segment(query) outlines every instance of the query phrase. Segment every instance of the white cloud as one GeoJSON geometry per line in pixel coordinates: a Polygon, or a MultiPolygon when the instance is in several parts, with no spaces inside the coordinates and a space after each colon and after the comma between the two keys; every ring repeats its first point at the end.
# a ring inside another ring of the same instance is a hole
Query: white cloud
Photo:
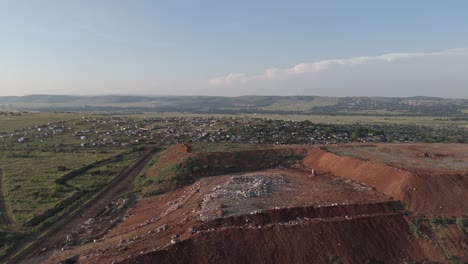
{"type": "Polygon", "coordinates": [[[245,83],[249,78],[246,74],[242,73],[230,73],[227,75],[222,77],[214,78],[209,81],[211,85],[231,85],[235,83],[245,83]]]}
{"type": "Polygon", "coordinates": [[[423,57],[446,56],[468,55],[468,48],[461,48],[435,52],[396,53],[390,53],[377,56],[365,56],[342,59],[334,59],[298,64],[290,68],[280,69],[274,68],[266,69],[262,74],[252,75],[245,73],[229,73],[228,75],[214,78],[209,81],[210,84],[216,86],[243,84],[253,81],[260,80],[273,80],[281,78],[287,78],[295,75],[312,74],[318,73],[322,71],[329,70],[335,67],[353,67],[366,64],[375,63],[391,63],[399,60],[423,57]]]}

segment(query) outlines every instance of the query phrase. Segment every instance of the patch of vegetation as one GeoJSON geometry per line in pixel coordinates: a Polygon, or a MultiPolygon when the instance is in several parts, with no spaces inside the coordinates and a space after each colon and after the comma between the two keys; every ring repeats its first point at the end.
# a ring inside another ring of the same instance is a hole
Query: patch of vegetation
{"type": "MultiPolygon", "coordinates": [[[[123,156],[124,155],[120,154],[113,157],[102,159],[86,165],[66,173],[55,180],[55,183],[60,184],[64,184],[69,180],[88,171],[93,168],[100,166],[106,163],[117,162],[119,162],[123,160],[123,156]]],[[[104,173],[100,170],[94,170],[94,171],[90,173],[94,175],[99,175],[104,173]]]]}
{"type": "Polygon", "coordinates": [[[182,186],[184,186],[190,184],[194,182],[193,172],[196,172],[199,168],[199,161],[197,158],[189,157],[182,162],[176,165],[176,176],[171,179],[172,184],[177,187],[182,186]]]}
{"type": "MultiPolygon", "coordinates": [[[[41,225],[40,226],[39,230],[43,229],[45,226],[39,224],[43,224],[47,219],[52,217],[56,217],[58,213],[69,207],[70,207],[70,205],[81,199],[86,193],[87,192],[80,191],[76,191],[69,195],[69,196],[58,203],[53,207],[48,209],[48,210],[41,212],[37,215],[24,224],[25,226],[34,227],[41,225]]],[[[48,226],[49,224],[45,225],[48,226]]]]}
{"type": "Polygon", "coordinates": [[[220,152],[228,152],[235,151],[248,150],[261,149],[262,146],[257,145],[257,144],[235,143],[209,143],[202,142],[198,143],[195,143],[191,144],[193,154],[194,153],[199,153],[220,152]]]}
{"type": "Polygon", "coordinates": [[[191,171],[196,167],[196,161],[192,158],[188,157],[178,162],[159,167],[156,170],[155,168],[153,177],[149,178],[142,176],[147,179],[137,181],[136,187],[137,185],[144,196],[151,196],[163,193],[169,190],[172,190],[178,187],[187,185],[193,182],[191,171]]]}
{"type": "Polygon", "coordinates": [[[422,218],[417,218],[413,219],[412,223],[410,223],[410,229],[417,237],[422,238],[428,238],[429,236],[428,231],[428,227],[424,224],[425,220],[422,218]]]}
{"type": "Polygon", "coordinates": [[[414,218],[410,224],[410,228],[413,233],[418,237],[422,238],[426,238],[430,237],[432,232],[437,232],[441,230],[438,228],[446,228],[450,225],[456,224],[463,232],[468,226],[468,219],[463,217],[454,218],[441,217],[437,218],[414,218]]]}
{"type": "Polygon", "coordinates": [[[298,162],[301,161],[304,157],[296,153],[292,152],[285,152],[280,155],[281,162],[287,164],[293,164],[298,162]]]}
{"type": "Polygon", "coordinates": [[[81,116],[80,114],[74,113],[56,113],[52,112],[46,113],[38,113],[23,112],[19,113],[14,113],[4,114],[0,115],[0,121],[1,125],[0,128],[0,132],[10,132],[19,129],[36,125],[47,123],[73,120],[81,116]]]}
{"type": "Polygon", "coordinates": [[[450,264],[463,264],[465,263],[460,257],[453,255],[451,255],[447,257],[447,261],[448,260],[450,264]]]}
{"type": "Polygon", "coordinates": [[[251,96],[229,97],[203,96],[159,96],[155,97],[143,96],[101,96],[85,97],[75,96],[34,95],[21,97],[0,97],[0,102],[4,108],[8,105],[20,109],[49,111],[128,112],[185,112],[211,114],[319,114],[346,115],[396,115],[419,116],[466,116],[466,100],[460,99],[449,99],[425,97],[392,98],[376,97],[344,97],[340,98],[309,96],[251,96]]]}
{"type": "Polygon", "coordinates": [[[7,153],[7,158],[21,159],[25,159],[34,158],[35,156],[29,152],[20,152],[22,153],[17,152],[7,153]]]}
{"type": "Polygon", "coordinates": [[[452,222],[450,219],[442,217],[443,218],[430,218],[429,220],[429,224],[432,226],[440,226],[445,227],[452,222]]]}
{"type": "Polygon", "coordinates": [[[26,233],[8,232],[1,232],[0,230],[0,259],[1,259],[7,255],[14,248],[15,244],[23,238],[27,236],[27,234],[26,233]]]}
{"type": "Polygon", "coordinates": [[[81,244],[80,242],[82,241],[75,239],[67,239],[63,242],[63,246],[68,247],[70,247],[81,244]]]}
{"type": "Polygon", "coordinates": [[[178,175],[179,167],[181,162],[183,162],[184,158],[178,159],[172,162],[161,163],[160,161],[165,158],[169,154],[167,149],[157,154],[147,165],[144,169],[142,173],[138,176],[134,182],[132,187],[134,191],[140,193],[144,196],[151,196],[162,193],[175,187],[172,179],[178,175]]]}
{"type": "Polygon", "coordinates": [[[97,213],[96,218],[99,218],[107,216],[111,214],[117,210],[130,208],[131,207],[138,201],[138,197],[137,193],[133,192],[127,192],[125,193],[120,195],[116,198],[115,198],[113,202],[109,204],[99,212],[97,213]]]}
{"type": "Polygon", "coordinates": [[[464,231],[466,231],[464,230],[468,228],[468,218],[462,217],[460,217],[456,218],[456,223],[460,230],[464,231]]]}
{"type": "MultiPolygon", "coordinates": [[[[33,151],[34,159],[17,158],[18,155],[21,156],[26,152],[21,151],[6,153],[0,153],[0,163],[3,164],[4,174],[2,182],[8,214],[13,218],[14,222],[20,225],[29,221],[40,214],[52,208],[63,200],[78,188],[87,191],[91,191],[88,187],[93,184],[89,180],[83,181],[67,182],[68,185],[62,185],[65,181],[57,180],[66,175],[71,175],[56,169],[61,166],[71,169],[71,173],[76,178],[81,175],[85,174],[86,170],[80,170],[88,164],[91,164],[97,160],[101,160],[109,158],[113,154],[104,154],[93,151],[81,150],[80,152],[63,154],[52,152],[47,152],[33,151]],[[12,157],[11,153],[16,153],[15,157],[12,157]]],[[[96,180],[108,179],[112,176],[103,177],[100,175],[92,178],[96,180]]],[[[109,164],[108,168],[120,168],[122,167],[109,164]]]]}
{"type": "MultiPolygon", "coordinates": [[[[250,144],[236,144],[232,143],[218,144],[199,143],[191,145],[192,153],[196,152],[195,155],[183,153],[172,153],[170,149],[158,153],[155,157],[145,169],[137,178],[133,184],[133,190],[140,193],[145,197],[157,195],[173,189],[191,184],[199,177],[211,176],[226,173],[240,172],[247,170],[271,168],[280,165],[288,166],[302,160],[303,157],[289,149],[280,150],[277,152],[268,154],[246,153],[242,151],[262,149],[262,146],[250,144]],[[255,161],[253,166],[242,167],[237,165],[238,161],[247,159],[245,155],[253,159],[260,159],[255,161]],[[217,152],[224,157],[217,160],[217,152]],[[167,162],[169,156],[174,158],[169,158],[170,162],[167,162]]],[[[267,153],[272,146],[263,146],[267,153]]]]}

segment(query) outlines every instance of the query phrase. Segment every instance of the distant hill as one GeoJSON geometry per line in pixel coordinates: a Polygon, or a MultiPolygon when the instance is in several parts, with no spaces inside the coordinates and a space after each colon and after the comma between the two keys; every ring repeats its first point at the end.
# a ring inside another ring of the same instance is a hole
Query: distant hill
{"type": "Polygon", "coordinates": [[[186,112],[229,114],[246,113],[297,114],[353,115],[369,115],[384,116],[393,115],[426,116],[462,117],[468,116],[468,99],[448,99],[422,96],[401,98],[373,97],[330,97],[308,96],[251,96],[229,97],[207,96],[139,96],[117,95],[88,96],[48,95],[29,95],[27,96],[8,96],[0,97],[0,111],[23,110],[46,111],[93,111],[116,112],[186,112]]]}

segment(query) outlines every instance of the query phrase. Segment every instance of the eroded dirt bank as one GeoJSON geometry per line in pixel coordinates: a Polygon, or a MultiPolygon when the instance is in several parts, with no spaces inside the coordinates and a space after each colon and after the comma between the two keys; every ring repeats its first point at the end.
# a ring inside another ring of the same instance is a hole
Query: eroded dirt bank
{"type": "Polygon", "coordinates": [[[371,161],[337,155],[320,148],[311,149],[304,160],[304,165],[317,170],[329,172],[335,175],[364,183],[375,188],[386,195],[403,202],[408,210],[419,214],[431,216],[464,216],[468,215],[468,204],[460,201],[468,201],[468,175],[459,173],[453,174],[449,172],[445,173],[433,173],[421,170],[419,171],[411,171],[371,161]]]}
{"type": "Polygon", "coordinates": [[[337,219],[351,219],[354,217],[360,217],[360,218],[379,215],[403,214],[397,209],[402,207],[399,202],[390,201],[386,202],[369,204],[348,204],[320,206],[294,207],[287,208],[266,210],[249,214],[214,219],[206,222],[201,225],[193,227],[193,232],[200,231],[207,231],[220,228],[239,227],[243,226],[248,227],[264,226],[265,225],[292,222],[299,220],[314,220],[337,219]]]}
{"type": "Polygon", "coordinates": [[[192,171],[195,176],[200,177],[218,175],[239,172],[255,171],[282,166],[287,166],[299,161],[304,157],[308,150],[304,148],[285,148],[283,149],[275,149],[253,150],[230,152],[202,153],[194,156],[198,165],[196,170],[192,171]]]}
{"type": "Polygon", "coordinates": [[[170,246],[163,250],[150,252],[125,260],[119,263],[402,263],[407,260],[424,259],[417,243],[413,240],[407,224],[401,212],[395,209],[393,203],[381,203],[377,204],[333,206],[318,208],[289,208],[265,211],[252,216],[247,216],[213,221],[204,225],[205,229],[214,231],[204,231],[196,234],[189,239],[170,246]]]}

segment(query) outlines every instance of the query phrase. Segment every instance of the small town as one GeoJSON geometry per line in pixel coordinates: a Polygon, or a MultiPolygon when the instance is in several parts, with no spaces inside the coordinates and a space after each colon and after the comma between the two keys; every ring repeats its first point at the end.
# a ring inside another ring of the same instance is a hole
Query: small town
{"type": "Polygon", "coordinates": [[[227,142],[286,145],[291,144],[318,144],[322,145],[355,142],[369,143],[376,142],[406,143],[411,142],[465,142],[467,138],[466,132],[461,128],[443,127],[436,129],[430,127],[418,126],[389,125],[385,126],[371,125],[355,125],[317,124],[306,121],[291,121],[264,119],[245,117],[143,117],[135,118],[124,116],[93,115],[95,116],[84,116],[75,120],[37,125],[7,133],[0,134],[0,140],[7,149],[8,144],[17,150],[19,144],[48,148],[53,147],[60,149],[95,148],[106,146],[117,147],[137,146],[146,144],[167,145],[196,142],[227,142]]]}

